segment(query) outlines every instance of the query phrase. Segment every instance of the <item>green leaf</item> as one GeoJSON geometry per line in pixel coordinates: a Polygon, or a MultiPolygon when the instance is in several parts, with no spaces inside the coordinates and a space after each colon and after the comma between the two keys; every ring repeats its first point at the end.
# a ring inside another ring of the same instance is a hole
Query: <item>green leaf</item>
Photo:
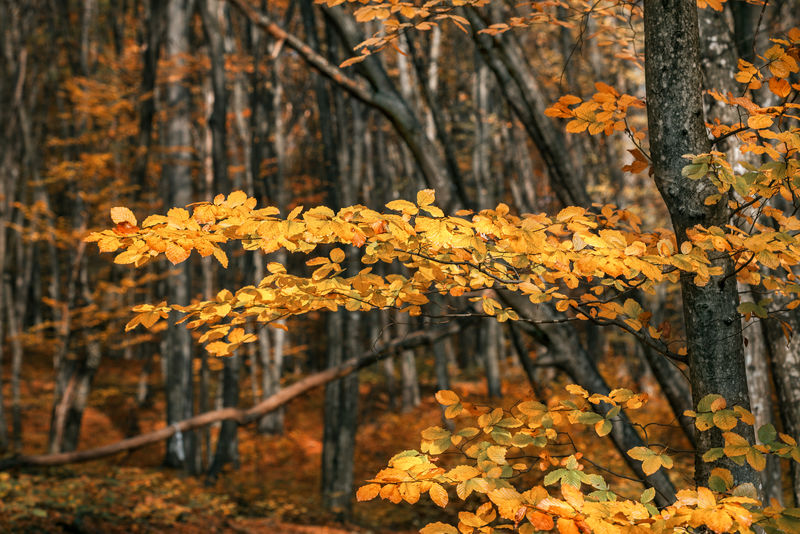
{"type": "Polygon", "coordinates": [[[717,460],[723,457],[724,453],[723,448],[718,447],[716,448],[712,448],[707,451],[703,454],[702,458],[704,462],[712,462],[717,460]]]}
{"type": "Polygon", "coordinates": [[[699,412],[707,412],[711,411],[711,404],[718,399],[722,398],[722,396],[718,394],[710,394],[703,397],[699,402],[697,407],[699,412]]]}
{"type": "Polygon", "coordinates": [[[561,468],[550,472],[544,477],[543,482],[544,485],[552,485],[559,481],[562,477],[568,473],[567,469],[561,468]]]}
{"type": "Polygon", "coordinates": [[[777,437],[777,432],[774,426],[768,423],[762,426],[758,430],[758,438],[760,442],[767,444],[776,441],[777,437]]]}
{"type": "Polygon", "coordinates": [[[709,168],[708,164],[703,163],[701,164],[691,164],[684,167],[681,172],[683,176],[693,180],[698,180],[706,176],[708,172],[709,168]]]}
{"type": "Polygon", "coordinates": [[[562,478],[562,484],[570,485],[576,488],[580,488],[582,483],[586,476],[582,471],[574,470],[568,470],[566,474],[562,478]]]}
{"type": "Polygon", "coordinates": [[[604,419],[603,417],[595,412],[588,411],[582,413],[577,419],[578,422],[587,425],[594,424],[604,419]]]}

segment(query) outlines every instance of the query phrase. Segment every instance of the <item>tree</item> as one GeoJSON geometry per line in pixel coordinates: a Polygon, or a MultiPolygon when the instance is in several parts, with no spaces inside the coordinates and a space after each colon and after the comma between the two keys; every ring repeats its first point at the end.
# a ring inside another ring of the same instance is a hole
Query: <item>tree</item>
{"type": "MultiPolygon", "coordinates": [[[[163,248],[184,274],[202,272],[171,305],[140,309],[146,324],[182,303],[216,355],[259,333],[261,360],[252,358],[252,345],[237,346],[237,359],[189,355],[179,368],[191,385],[190,364],[200,363],[200,411],[206,411],[210,377],[224,366],[221,403],[233,407],[237,361],[248,353],[254,396],[271,397],[281,380],[278,361],[268,374],[271,352],[264,320],[276,322],[336,306],[352,325],[362,309],[397,307],[422,315],[470,315],[476,308],[504,319],[517,317],[514,346],[532,378],[540,366],[553,364],[591,393],[616,398],[597,364],[620,335],[606,336],[605,324],[625,330],[624,348],[649,362],[677,416],[696,407],[696,419],[682,417],[684,432],[713,423],[713,432],[699,434],[697,484],[727,490],[727,481],[758,483],[754,469],[771,442],[791,453],[792,445],[764,429],[757,446],[748,424],[740,317],[752,351],[763,336],[776,383],[759,386],[782,400],[778,429],[795,436],[797,379],[785,341],[796,323],[794,275],[795,75],[797,68],[797,34],[774,33],[775,43],[765,41],[783,7],[766,7],[759,37],[731,35],[724,60],[699,68],[698,58],[727,39],[725,21],[704,11],[702,40],[698,44],[693,4],[682,3],[634,5],[507,6],[483,1],[419,4],[355,1],[357,25],[342,6],[238,1],[223,18],[224,2],[187,2],[180,17],[168,19],[154,2],[147,30],[120,21],[135,20],[139,8],[86,2],[61,3],[59,15],[47,20],[58,29],[65,69],[51,70],[41,58],[25,60],[41,32],[26,31],[33,18],[3,4],[14,31],[1,46],[9,65],[4,102],[24,105],[7,117],[3,215],[8,231],[2,326],[10,333],[12,414],[19,420],[19,377],[26,332],[55,330],[59,375],[52,428],[57,441],[74,448],[92,373],[72,364],[91,354],[122,353],[103,337],[92,311],[99,305],[139,302],[135,295],[89,290],[96,280],[110,279],[129,289],[132,278],[85,259],[74,231],[48,243],[41,221],[69,220],[78,229],[113,203],[149,212],[159,209],[148,197],[147,177],[162,175],[178,184],[182,200],[163,195],[171,205],[184,206],[215,187],[244,190],[188,211],[177,209],[139,229],[130,213],[115,208],[116,230],[99,238],[102,249],[126,248],[118,261],[137,260],[163,248]],[[255,286],[207,301],[202,309],[187,304],[202,284],[207,299],[218,288],[253,283],[243,257],[232,254],[235,240],[269,253],[270,268],[255,254],[255,286]],[[413,194],[419,187],[434,187],[442,206],[436,208],[427,189],[412,203],[389,203],[391,214],[378,205],[413,194]],[[170,25],[165,52],[184,51],[156,68],[162,36],[157,17],[170,25]],[[49,138],[44,181],[30,155],[49,138]],[[379,29],[342,68],[334,66],[369,32],[379,29]],[[208,256],[196,269],[178,261],[192,249],[208,256]],[[548,357],[531,365],[526,352],[534,344],[548,347],[548,357]],[[115,177],[114,185],[94,195],[94,176],[115,177]],[[682,369],[693,373],[695,401],[689,402],[682,369]],[[327,204],[332,210],[292,211],[300,203],[327,204]],[[272,204],[293,218],[257,210],[253,204],[272,204]],[[320,255],[304,267],[290,250],[320,255]],[[665,202],[640,187],[651,183],[650,170],[665,202]],[[629,148],[635,160],[621,171],[619,154],[629,148]],[[94,29],[107,16],[114,20],[113,34],[94,29]],[[738,304],[735,282],[755,296],[738,304]],[[755,334],[750,319],[766,317],[763,334],[755,334]],[[635,66],[640,60],[647,74],[647,96],[635,66]],[[232,266],[216,275],[211,256],[232,266]],[[132,172],[140,191],[128,190],[125,173],[132,172]],[[303,65],[323,74],[310,84],[303,65]],[[566,119],[567,136],[548,116],[566,119]],[[458,212],[458,207],[492,207],[477,213],[458,212]],[[641,34],[647,37],[647,57],[640,56],[641,34]],[[472,49],[466,64],[454,51],[472,49]],[[479,65],[475,78],[456,76],[479,65]],[[675,232],[658,228],[667,224],[667,207],[675,232]],[[683,299],[664,289],[682,286],[683,299]],[[126,56],[125,75],[113,72],[126,56]],[[128,139],[139,157],[119,145],[128,139]],[[52,107],[41,94],[59,95],[52,107]],[[41,312],[42,286],[50,297],[41,312]],[[265,384],[258,392],[258,362],[265,384]],[[516,215],[543,210],[552,216],[516,215]],[[535,32],[518,31],[545,21],[535,32]],[[129,46],[142,38],[148,47],[129,46]]],[[[555,404],[547,409],[612,428],[610,434],[637,477],[656,489],[652,502],[664,507],[676,492],[662,466],[671,451],[650,448],[652,442],[624,412],[609,416],[623,401],[593,403],[579,393],[572,401],[581,411],[555,404]]],[[[496,349],[497,323],[485,319],[472,344],[496,349]]],[[[190,417],[195,396],[176,386],[174,367],[167,378],[189,403],[189,413],[168,416],[173,425],[190,417]]],[[[166,295],[166,282],[147,282],[151,303],[166,295]]],[[[447,384],[446,354],[437,351],[437,381],[447,384]]],[[[735,29],[748,31],[743,6],[735,5],[735,29]]],[[[168,337],[189,347],[186,331],[170,328],[168,337]]],[[[320,368],[312,353],[299,366],[311,371],[320,368]]],[[[362,341],[351,335],[346,353],[359,352],[362,341]]],[[[300,328],[295,336],[313,338],[320,330],[300,328]]],[[[474,350],[466,350],[464,361],[478,361],[474,350]]],[[[350,492],[335,490],[346,506],[350,492]]]]}

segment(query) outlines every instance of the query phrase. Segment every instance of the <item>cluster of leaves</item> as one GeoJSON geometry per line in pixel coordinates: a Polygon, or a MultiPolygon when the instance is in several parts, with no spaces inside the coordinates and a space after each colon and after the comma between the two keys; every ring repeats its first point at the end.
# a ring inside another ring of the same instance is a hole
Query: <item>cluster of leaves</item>
{"type": "MultiPolygon", "coordinates": [[[[571,119],[566,126],[566,130],[571,133],[579,133],[587,130],[592,135],[602,133],[609,135],[616,131],[627,131],[629,127],[626,120],[629,108],[644,108],[645,104],[641,99],[627,94],[621,94],[614,88],[602,82],[596,82],[595,87],[597,91],[590,100],[583,101],[580,97],[572,95],[564,95],[544,112],[547,116],[571,119]]],[[[644,139],[644,133],[633,130],[633,137],[638,140],[644,139]]]]}
{"type": "MultiPolygon", "coordinates": [[[[475,493],[484,501],[474,512],[460,512],[457,526],[439,522],[427,525],[420,531],[425,534],[489,533],[502,529],[528,534],[557,528],[560,533],[594,532],[599,533],[671,532],[705,526],[715,532],[751,533],[756,526],[768,532],[800,533],[800,508],[784,508],[775,503],[763,509],[747,487],[732,488],[732,473],[722,468],[715,469],[707,487],[678,491],[676,502],[660,510],[654,506],[655,488],[646,488],[635,500],[617,494],[601,474],[586,472],[586,461],[569,436],[566,424],[591,426],[599,437],[606,435],[623,408],[636,410],[646,402],[647,396],[619,388],[606,395],[590,394],[579,386],[570,385],[568,399],[555,399],[547,405],[534,401],[519,402],[508,409],[485,407],[463,402],[454,391],[442,390],[435,395],[449,419],[465,415],[472,424],[452,431],[436,426],[422,431],[420,450],[408,450],[395,455],[386,467],[357,491],[357,498],[363,502],[379,496],[392,502],[416,503],[426,492],[434,503],[444,508],[450,500],[451,489],[462,502],[475,493]],[[464,462],[448,469],[439,465],[440,455],[457,455],[464,462]],[[541,485],[521,488],[526,483],[523,475],[538,471],[542,473],[541,485]],[[593,410],[601,403],[610,407],[603,416],[593,410]]],[[[800,461],[797,445],[791,437],[777,434],[770,424],[758,430],[764,445],[752,445],[737,434],[726,432],[726,447],[708,455],[707,462],[723,455],[741,463],[765,452],[800,461]]],[[[727,409],[723,397],[711,394],[700,402],[697,411],[691,413],[701,431],[714,427],[729,431],[740,421],[752,425],[753,415],[739,406],[727,409]]],[[[649,446],[632,448],[627,455],[641,461],[645,474],[673,467],[673,460],[661,447],[649,446]]],[[[758,459],[750,464],[762,470],[764,463],[758,459]]]]}
{"type": "MultiPolygon", "coordinates": [[[[455,13],[456,8],[467,6],[479,7],[487,4],[490,0],[428,0],[420,3],[396,0],[346,0],[348,3],[361,4],[353,13],[358,22],[380,21],[381,31],[357,45],[354,50],[359,53],[341,63],[342,68],[362,61],[370,55],[383,49],[388,45],[396,46],[394,42],[403,32],[412,29],[426,32],[437,26],[440,22],[449,21],[466,33],[469,22],[463,17],[455,13]]],[[[343,4],[345,0],[315,0],[315,3],[333,7],[343,4]]]]}
{"type": "Polygon", "coordinates": [[[310,276],[289,275],[282,264],[268,263],[269,274],[256,286],[246,286],[235,292],[221,290],[214,299],[182,307],[165,303],[139,306],[127,329],[140,324],[150,327],[174,309],[183,312],[190,328],[206,328],[201,341],[216,342],[208,349],[222,356],[254,338],[241,329],[250,317],[264,323],[315,310],[335,310],[341,305],[352,311],[394,307],[418,315],[430,291],[456,296],[467,295],[482,302],[484,311],[502,321],[519,317],[481,289],[502,288],[524,294],[534,303],[553,301],[559,311],[573,310],[578,317],[613,323],[631,331],[644,330],[651,340],[663,343],[660,332],[649,324],[649,315],[631,298],[621,304],[613,299],[620,292],[635,287],[649,292],[662,280],[677,281],[680,270],[693,272],[698,283],[706,283],[720,268],[712,266],[703,249],[686,242],[679,246],[670,231],[641,232],[637,215],[606,204],[597,215],[579,207],[567,207],[551,218],[542,214],[512,215],[505,203],[476,214],[465,210],[447,218],[435,204],[432,189],[419,192],[416,203],[396,199],[386,205],[390,212],[380,213],[362,206],[349,206],[336,213],[323,206],[303,212],[300,206],[281,219],[276,208],[255,209],[255,200],[240,192],[215,197],[214,201],[195,204],[192,212],[173,207],[166,216],[148,216],[139,227],[133,212],[121,207],[111,210],[115,229],[92,233],[86,240],[97,242],[101,252],[118,252],[115,263],[140,266],[164,254],[173,264],[186,260],[194,249],[202,256],[215,256],[224,267],[228,261],[221,245],[233,240],[240,241],[245,249],[272,252],[282,247],[310,255],[319,245],[346,244],[362,248],[364,269],[350,276],[343,276],[345,251],[334,247],[328,254],[310,259],[306,264],[314,269],[310,276]],[[379,262],[403,262],[411,275],[375,275],[370,265],[379,262]],[[572,293],[579,285],[585,286],[579,297],[572,293]]]}
{"type": "MultiPolygon", "coordinates": [[[[772,424],[766,424],[758,429],[757,434],[760,444],[750,444],[745,438],[732,431],[740,422],[752,426],[755,422],[753,415],[742,407],[735,406],[731,409],[727,408],[727,402],[722,396],[713,394],[705,397],[698,403],[697,411],[687,411],[685,415],[695,418],[695,426],[702,432],[715,427],[724,432],[725,446],[708,450],[702,458],[707,462],[712,462],[725,456],[741,466],[746,462],[755,469],[761,471],[766,467],[766,454],[772,454],[785,459],[792,459],[800,464],[800,449],[796,440],[789,435],[777,432],[772,424]]],[[[717,470],[716,474],[709,479],[709,487],[720,492],[732,489],[732,477],[723,470],[717,470]]]]}

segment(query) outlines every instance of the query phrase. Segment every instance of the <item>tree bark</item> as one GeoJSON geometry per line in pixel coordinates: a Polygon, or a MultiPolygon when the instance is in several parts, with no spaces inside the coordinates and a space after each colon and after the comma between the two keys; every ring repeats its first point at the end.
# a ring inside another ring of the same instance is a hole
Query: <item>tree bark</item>
{"type": "Polygon", "coordinates": [[[223,35],[223,23],[220,19],[220,5],[218,0],[199,0],[199,6],[208,47],[211,64],[211,83],[213,91],[213,100],[212,111],[208,119],[208,123],[212,136],[212,153],[214,181],[218,191],[225,194],[231,187],[228,176],[227,139],[227,104],[228,96],[226,86],[225,51],[223,35]]]}
{"type": "MultiPolygon", "coordinates": [[[[186,80],[181,77],[168,83],[166,92],[168,120],[165,126],[164,141],[168,159],[163,166],[163,177],[167,203],[172,206],[185,206],[192,202],[192,142],[190,130],[190,110],[191,100],[186,80]]],[[[166,373],[167,425],[192,417],[194,394],[193,393],[192,342],[189,330],[175,323],[179,317],[177,312],[172,312],[167,333],[166,373]]],[[[183,56],[189,52],[189,27],[193,2],[189,0],[169,0],[166,10],[166,22],[165,49],[166,56],[178,70],[184,69],[185,61],[183,56]]],[[[197,439],[195,432],[178,432],[169,439],[164,464],[169,467],[180,467],[191,473],[198,473],[200,469],[197,439]]],[[[178,272],[168,279],[168,299],[172,304],[187,305],[190,299],[190,262],[183,262],[174,269],[178,272]]]]}
{"type": "Polygon", "coordinates": [[[162,0],[150,0],[147,8],[145,28],[146,41],[143,48],[143,61],[141,87],[142,98],[139,110],[139,129],[137,139],[137,148],[138,156],[135,162],[132,172],[133,183],[141,188],[145,188],[147,171],[152,141],[152,134],[156,108],[156,99],[155,95],[158,60],[160,51],[162,45],[166,3],[162,0]]]}
{"type": "MultiPolygon", "coordinates": [[[[712,206],[704,206],[704,199],[718,190],[707,180],[693,181],[681,176],[681,170],[688,163],[683,155],[705,153],[711,148],[704,124],[699,36],[696,4],[690,0],[645,0],[645,61],[648,125],[655,182],[668,208],[679,245],[687,240],[686,230],[698,224],[724,227],[729,221],[729,209],[725,201],[712,206]]],[[[729,406],[738,405],[749,408],[741,328],[737,308],[739,301],[732,261],[727,255],[711,256],[712,264],[722,267],[723,275],[714,277],[704,286],[695,285],[691,275],[682,274],[681,284],[693,399],[695,405],[708,394],[717,393],[725,397],[729,406]]],[[[697,448],[695,463],[695,483],[705,486],[712,468],[720,466],[730,469],[737,484],[750,483],[760,488],[759,476],[749,465],[739,466],[728,460],[706,463],[701,456],[711,448],[724,445],[720,431],[713,430],[696,434],[697,448]]],[[[735,430],[752,442],[754,438],[752,428],[741,424],[735,430]]]]}
{"type": "MultiPolygon", "coordinates": [[[[322,488],[323,506],[343,519],[348,517],[351,511],[353,491],[353,467],[358,410],[358,374],[353,374],[344,378],[328,383],[325,390],[324,428],[323,435],[322,470],[322,488]]],[[[358,332],[349,330],[347,311],[342,310],[327,314],[327,330],[328,342],[327,355],[328,367],[332,369],[341,365],[344,360],[345,344],[346,336],[357,336],[358,332]]]]}

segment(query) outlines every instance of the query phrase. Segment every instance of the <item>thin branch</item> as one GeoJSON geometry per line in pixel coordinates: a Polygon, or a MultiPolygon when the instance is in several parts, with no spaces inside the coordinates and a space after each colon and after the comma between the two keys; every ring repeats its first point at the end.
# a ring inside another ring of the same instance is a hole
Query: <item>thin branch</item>
{"type": "Polygon", "coordinates": [[[280,27],[265,13],[258,11],[248,4],[246,0],[227,0],[238,9],[252,22],[280,41],[284,41],[288,46],[297,52],[320,73],[344,89],[354,97],[371,106],[381,108],[380,104],[375,97],[374,93],[367,86],[348,76],[340,69],[314,50],[301,39],[280,27]]]}

